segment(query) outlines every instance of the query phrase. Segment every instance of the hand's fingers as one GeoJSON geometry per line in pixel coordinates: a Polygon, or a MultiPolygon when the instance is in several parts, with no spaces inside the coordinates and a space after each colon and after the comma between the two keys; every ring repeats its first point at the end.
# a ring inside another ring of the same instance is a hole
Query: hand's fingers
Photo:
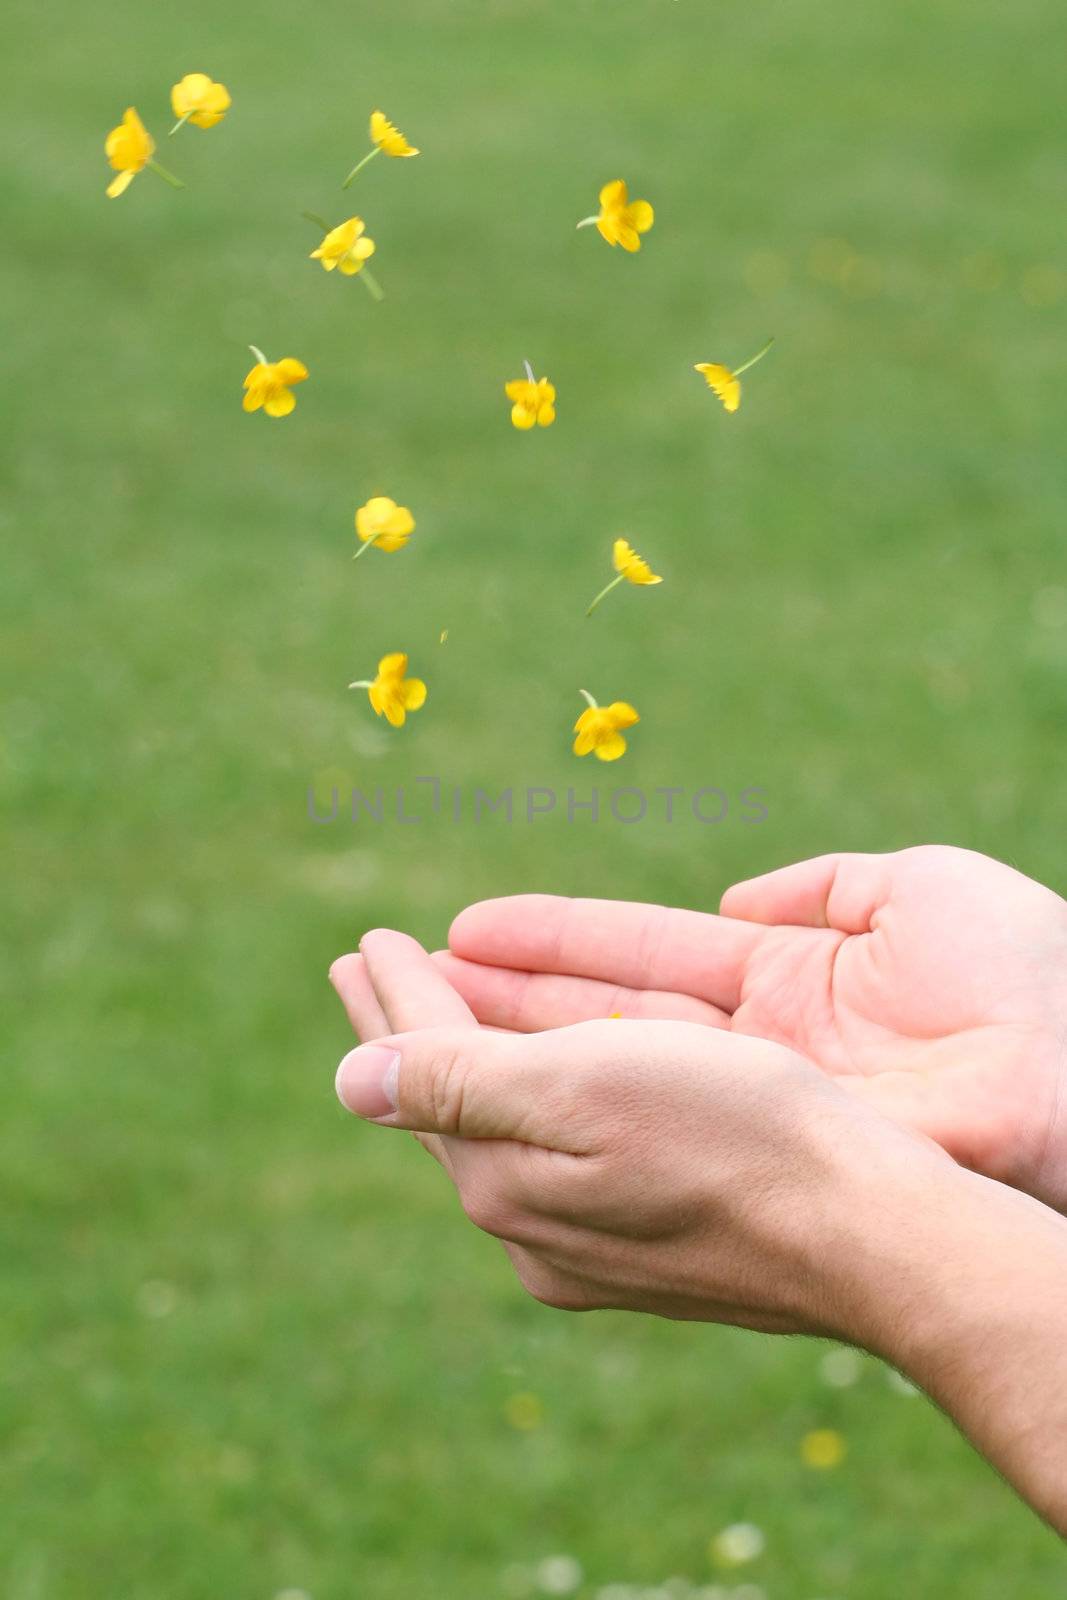
{"type": "Polygon", "coordinates": [[[732,886],[722,897],[720,909],[723,918],[737,918],[749,923],[827,928],[850,934],[869,933],[875,911],[888,899],[891,883],[890,856],[867,854],[835,854],[814,858],[732,886]]]}
{"type": "Polygon", "coordinates": [[[526,1036],[471,1028],[428,1028],[386,1038],[348,1053],[338,1069],[336,1085],[341,1102],[354,1113],[389,1126],[464,1138],[520,1141],[575,1154],[587,1154],[596,1146],[597,1129],[576,1114],[587,1077],[610,1063],[622,1030],[659,1026],[607,1021],[526,1036]]]}
{"type": "Polygon", "coordinates": [[[361,956],[353,953],[341,956],[332,964],[329,974],[330,981],[342,1002],[354,1031],[362,1042],[368,1042],[392,1031],[379,1003],[372,983],[361,956]]]}
{"type": "Polygon", "coordinates": [[[616,1015],[626,1018],[687,1021],[718,1027],[728,1026],[729,1019],[722,1010],[693,996],[652,989],[630,989],[595,979],[525,972],[463,960],[443,950],[432,957],[449,983],[464,999],[480,1023],[521,1032],[540,1031],[616,1015]]]}
{"type": "Polygon", "coordinates": [[[385,1032],[394,1033],[426,1027],[476,1027],[476,1018],[420,944],[406,934],[386,929],[377,929],[365,934],[359,947],[379,1004],[388,1022],[385,1032]]]}
{"type": "Polygon", "coordinates": [[[478,903],[459,913],[449,933],[450,952],[466,960],[524,971],[574,975],[632,989],[659,989],[695,995],[730,1014],[739,1006],[746,963],[764,936],[763,929],[748,922],[691,911],[636,903],[572,899],[546,895],[524,895],[478,903]]]}

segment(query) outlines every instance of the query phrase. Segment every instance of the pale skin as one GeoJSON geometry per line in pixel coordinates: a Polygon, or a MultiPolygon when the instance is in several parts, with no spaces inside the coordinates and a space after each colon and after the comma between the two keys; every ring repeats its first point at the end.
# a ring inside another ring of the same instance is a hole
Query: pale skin
{"type": "Polygon", "coordinates": [[[808,1331],[844,1338],[883,1354],[925,1386],[1032,1505],[1067,1534],[1067,1222],[1006,1182],[1061,1201],[1056,1042],[1066,908],[1057,897],[993,862],[963,852],[934,850],[810,862],[728,892],[721,916],[526,897],[468,908],[453,927],[450,953],[433,961],[406,935],[378,929],[330,972],[360,1038],[377,1042],[344,1058],[337,1089],[348,1108],[388,1127],[411,1128],[446,1168],[472,1221],[502,1238],[523,1284],[540,1300],[573,1310],[612,1306],[779,1331],[808,1331]]]}

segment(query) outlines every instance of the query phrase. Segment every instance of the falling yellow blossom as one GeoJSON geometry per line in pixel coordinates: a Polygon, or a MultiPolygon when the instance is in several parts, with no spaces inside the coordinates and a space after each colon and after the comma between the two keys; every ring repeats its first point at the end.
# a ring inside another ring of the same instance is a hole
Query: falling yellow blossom
{"type": "Polygon", "coordinates": [[[619,243],[627,252],[634,253],[641,249],[640,236],[652,228],[654,221],[653,207],[645,200],[628,201],[627,185],[622,179],[612,181],[603,187],[599,194],[600,212],[579,222],[577,228],[595,225],[601,235],[612,247],[619,243]]]}
{"type": "Polygon", "coordinates": [[[510,1396],[504,1405],[504,1417],[516,1431],[533,1432],[542,1425],[544,1418],[544,1405],[536,1394],[528,1392],[519,1392],[510,1396]]]}
{"type": "Polygon", "coordinates": [[[590,615],[603,598],[622,582],[626,581],[639,586],[654,585],[661,583],[663,578],[653,573],[648,563],[638,555],[624,538],[617,538],[613,546],[613,564],[617,575],[600,591],[588,607],[586,615],[590,615]]]}
{"type": "Polygon", "coordinates": [[[107,187],[106,193],[109,198],[115,198],[124,193],[136,175],[147,167],[174,187],[182,189],[185,185],[154,160],[155,144],[134,107],[128,107],[124,113],[122,123],[109,132],[105,141],[105,151],[109,164],[118,174],[107,187]]]}
{"type": "Polygon", "coordinates": [[[537,426],[546,427],[552,424],[556,417],[555,405],[556,389],[546,378],[536,379],[530,362],[524,362],[526,377],[510,381],[505,386],[505,394],[512,402],[511,421],[514,427],[521,430],[528,430],[537,426]]]}
{"type": "Polygon", "coordinates": [[[353,216],[327,232],[320,246],[310,254],[310,259],[318,259],[326,271],[332,271],[337,267],[346,276],[354,275],[361,271],[366,261],[375,251],[375,243],[365,233],[365,224],[362,218],[353,216]]]}
{"type": "Polygon", "coordinates": [[[174,114],[178,119],[170,134],[176,133],[187,121],[202,129],[209,129],[221,121],[232,104],[231,97],[225,86],[212,80],[207,74],[191,72],[171,88],[171,103],[174,114]]]}
{"type": "Polygon", "coordinates": [[[702,374],[709,387],[718,396],[728,414],[738,411],[741,398],[740,375],[750,369],[767,354],[774,342],[772,337],[755,356],[734,370],[718,363],[700,363],[695,365],[694,370],[702,374]]]}
{"type": "Polygon", "coordinates": [[[800,1447],[801,1458],[806,1466],[815,1470],[830,1470],[841,1464],[847,1452],[847,1444],[842,1435],[835,1430],[826,1428],[811,1431],[803,1437],[800,1447]]]}
{"type": "Polygon", "coordinates": [[[373,545],[386,552],[396,551],[404,547],[415,528],[415,521],[409,509],[398,505],[391,498],[380,496],[371,498],[355,512],[355,528],[361,543],[355,554],[356,559],[373,545]]]}
{"type": "Polygon", "coordinates": [[[615,702],[605,707],[599,707],[591,695],[584,689],[579,691],[587,703],[587,709],[581,713],[574,728],[576,735],[573,748],[575,754],[581,757],[593,752],[601,761],[614,761],[626,752],[627,743],[620,730],[631,727],[640,720],[636,709],[624,702],[615,702]]]}
{"type": "Polygon", "coordinates": [[[378,154],[382,153],[395,158],[409,158],[419,155],[419,149],[411,145],[403,133],[378,109],[371,114],[369,129],[373,147],[356,165],[343,182],[342,188],[347,189],[363,167],[378,154]]]}
{"type": "Polygon", "coordinates": [[[253,412],[262,408],[269,417],[284,417],[293,411],[296,402],[290,386],[307,379],[309,371],[302,362],[290,357],[275,363],[270,362],[256,346],[249,346],[256,359],[256,364],[246,376],[243,386],[246,392],[243,401],[243,410],[253,412]]]}
{"type": "Polygon", "coordinates": [[[421,708],[427,698],[427,686],[422,680],[405,677],[408,660],[407,653],[395,652],[386,655],[379,661],[377,677],[373,680],[358,680],[350,684],[348,688],[363,688],[367,690],[370,702],[377,715],[384,715],[392,726],[399,727],[404,724],[407,712],[421,708]]]}

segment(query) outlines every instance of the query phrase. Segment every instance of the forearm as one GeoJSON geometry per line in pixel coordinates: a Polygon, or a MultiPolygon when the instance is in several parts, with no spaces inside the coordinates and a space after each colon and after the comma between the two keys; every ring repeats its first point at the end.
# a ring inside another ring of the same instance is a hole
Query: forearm
{"type": "Polygon", "coordinates": [[[854,1312],[858,1337],[921,1385],[1024,1498],[1063,1535],[1067,1536],[1067,1222],[1034,1200],[977,1175],[939,1162],[907,1175],[873,1199],[877,1215],[869,1253],[865,1252],[863,1289],[854,1312]]]}

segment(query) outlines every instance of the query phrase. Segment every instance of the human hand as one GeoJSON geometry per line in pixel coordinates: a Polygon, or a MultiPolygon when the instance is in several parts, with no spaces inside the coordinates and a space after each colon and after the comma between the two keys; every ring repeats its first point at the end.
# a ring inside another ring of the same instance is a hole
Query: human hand
{"type": "Polygon", "coordinates": [[[642,905],[527,895],[484,902],[464,910],[453,925],[441,969],[481,1021],[526,1031],[610,1015],[685,1019],[786,1044],[818,1064],[836,1083],[907,1128],[930,1136],[961,1163],[1067,1210],[1067,1061],[1067,905],[1058,895],[996,861],[968,851],[932,845],[887,855],[827,855],[735,886],[723,897],[720,916],[642,905]]]}
{"type": "Polygon", "coordinates": [[[434,1137],[468,1215],[480,1228],[505,1240],[523,1285],[540,1301],[573,1310],[610,1306],[779,1331],[814,1330],[878,1344],[890,1310],[881,1301],[878,1256],[889,1194],[909,1193],[904,1212],[922,1214],[924,1193],[951,1164],[933,1145],[904,1134],[783,1046],[685,1022],[594,1021],[526,1037],[476,1028],[434,963],[406,936],[378,929],[362,942],[362,957],[343,957],[330,973],[361,1036],[377,1039],[347,1055],[338,1072],[338,1093],[348,1108],[379,1123],[434,1137]],[[438,1015],[446,1025],[391,1032],[395,1020],[438,1015]]]}

